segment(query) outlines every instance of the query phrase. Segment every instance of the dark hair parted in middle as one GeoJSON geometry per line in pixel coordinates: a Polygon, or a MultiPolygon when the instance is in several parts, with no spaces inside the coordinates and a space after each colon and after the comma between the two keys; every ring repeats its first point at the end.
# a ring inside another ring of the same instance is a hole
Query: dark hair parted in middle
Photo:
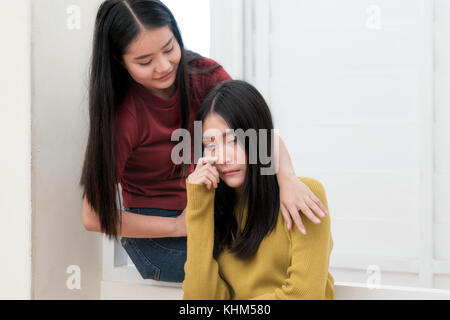
{"type": "Polygon", "coordinates": [[[226,247],[240,259],[247,259],[255,253],[264,237],[270,233],[276,226],[280,206],[278,181],[275,174],[267,175],[261,175],[261,170],[269,165],[261,163],[260,152],[261,143],[264,143],[265,150],[271,150],[270,155],[273,159],[273,124],[271,112],[265,100],[255,87],[245,81],[235,80],[229,80],[216,85],[206,96],[197,114],[197,121],[204,121],[209,115],[214,113],[222,117],[231,129],[236,130],[240,129],[246,132],[250,129],[258,131],[266,129],[267,133],[265,141],[257,141],[256,145],[249,146],[256,141],[249,141],[248,136],[243,137],[237,134],[238,142],[244,147],[248,160],[250,149],[257,152],[257,161],[247,161],[246,168],[247,168],[242,190],[240,206],[237,202],[235,189],[221,182],[215,192],[214,215],[215,222],[214,241],[214,250],[213,254],[216,259],[226,247]],[[242,230],[244,209],[246,202],[248,206],[246,223],[242,230]],[[235,210],[239,210],[238,219],[234,215],[235,210]]]}
{"type": "MultiPolygon", "coordinates": [[[[116,238],[120,235],[121,221],[120,206],[116,202],[118,185],[115,154],[114,150],[115,142],[116,110],[122,102],[134,81],[121,63],[128,47],[142,32],[163,27],[169,27],[180,46],[181,57],[176,74],[176,86],[179,90],[180,108],[180,127],[186,129],[190,128],[190,111],[193,92],[189,75],[196,73],[206,73],[218,67],[218,65],[206,70],[199,70],[193,67],[192,63],[203,57],[191,51],[185,50],[178,24],[170,10],[160,0],[105,0],[100,6],[98,10],[95,23],[92,54],[90,70],[89,101],[90,129],[80,183],[83,189],[83,194],[99,217],[101,229],[110,238],[116,238]]],[[[179,176],[185,177],[188,173],[189,165],[173,165],[171,178],[179,176]]]]}

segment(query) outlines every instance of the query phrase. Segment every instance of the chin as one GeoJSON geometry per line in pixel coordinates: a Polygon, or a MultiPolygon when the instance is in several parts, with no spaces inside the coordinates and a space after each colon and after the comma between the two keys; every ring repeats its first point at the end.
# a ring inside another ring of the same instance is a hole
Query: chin
{"type": "Polygon", "coordinates": [[[244,179],[246,177],[236,176],[231,176],[229,177],[223,177],[222,179],[227,185],[228,186],[232,188],[237,188],[243,185],[244,179]]]}
{"type": "Polygon", "coordinates": [[[161,83],[160,82],[150,85],[153,87],[160,90],[165,90],[171,88],[175,83],[175,81],[173,81],[167,84],[163,83],[161,83]]]}

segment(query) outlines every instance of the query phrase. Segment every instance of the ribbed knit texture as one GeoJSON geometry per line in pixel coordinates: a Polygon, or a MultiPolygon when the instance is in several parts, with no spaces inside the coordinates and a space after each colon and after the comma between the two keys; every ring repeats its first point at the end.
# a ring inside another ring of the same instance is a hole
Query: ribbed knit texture
{"type": "MultiPolygon", "coordinates": [[[[214,203],[215,189],[208,190],[204,184],[192,184],[186,181],[188,203],[186,210],[187,234],[187,260],[185,266],[185,279],[183,283],[184,299],[292,299],[334,299],[334,279],[329,272],[329,259],[333,244],[330,228],[330,215],[322,219],[320,224],[315,224],[303,215],[302,220],[307,232],[306,236],[300,233],[294,223],[292,229],[288,231],[280,210],[275,230],[263,239],[256,253],[249,259],[241,260],[227,250],[223,251],[216,261],[213,257],[214,231],[214,203]]],[[[323,185],[315,179],[300,176],[301,181],[306,184],[321,201],[329,212],[325,191],[323,185]]]]}

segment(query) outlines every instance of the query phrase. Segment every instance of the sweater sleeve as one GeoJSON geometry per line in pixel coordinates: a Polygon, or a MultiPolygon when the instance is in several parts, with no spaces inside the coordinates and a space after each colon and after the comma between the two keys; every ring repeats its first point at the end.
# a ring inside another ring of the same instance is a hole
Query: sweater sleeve
{"type": "Polygon", "coordinates": [[[211,88],[215,86],[215,85],[224,81],[231,80],[232,80],[231,76],[229,75],[225,69],[221,66],[220,66],[214,71],[209,87],[211,88]]]}
{"type": "Polygon", "coordinates": [[[214,234],[214,203],[215,189],[208,190],[204,184],[191,184],[186,179],[187,199],[186,215],[187,233],[187,259],[184,267],[185,273],[185,277],[182,286],[184,292],[183,299],[187,300],[202,299],[206,300],[211,299],[221,300],[230,299],[230,293],[228,285],[222,278],[219,273],[219,269],[217,261],[213,258],[214,234]]]}
{"type": "MultiPolygon", "coordinates": [[[[328,291],[326,290],[329,285],[328,281],[335,282],[328,272],[329,264],[329,258],[333,244],[331,236],[330,225],[330,219],[329,215],[322,219],[320,224],[315,224],[308,219],[302,219],[308,234],[304,235],[295,228],[288,231],[284,223],[283,226],[288,234],[290,241],[290,248],[291,263],[287,271],[287,277],[281,287],[271,292],[252,298],[258,300],[298,299],[309,300],[333,299],[334,295],[333,282],[328,291]]],[[[311,190],[321,201],[329,213],[325,191],[321,183],[314,179],[308,178],[303,178],[302,181],[309,186],[311,190]]]]}

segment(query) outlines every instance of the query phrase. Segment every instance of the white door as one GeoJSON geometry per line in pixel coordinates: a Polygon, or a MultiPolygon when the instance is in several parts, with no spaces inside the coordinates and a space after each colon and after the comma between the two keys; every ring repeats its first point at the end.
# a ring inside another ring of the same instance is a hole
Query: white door
{"type": "Polygon", "coordinates": [[[315,177],[323,183],[327,193],[335,246],[332,255],[332,271],[337,281],[366,282],[376,277],[382,284],[450,288],[449,247],[449,154],[450,95],[444,87],[449,84],[448,42],[435,49],[435,44],[449,36],[450,5],[444,1],[418,0],[340,0],[244,0],[246,21],[245,30],[246,78],[261,90],[271,105],[276,126],[287,145],[298,175],[315,177]],[[435,52],[442,65],[435,85],[433,68],[435,52]],[[434,25],[434,20],[441,17],[441,25],[434,25]]]}

